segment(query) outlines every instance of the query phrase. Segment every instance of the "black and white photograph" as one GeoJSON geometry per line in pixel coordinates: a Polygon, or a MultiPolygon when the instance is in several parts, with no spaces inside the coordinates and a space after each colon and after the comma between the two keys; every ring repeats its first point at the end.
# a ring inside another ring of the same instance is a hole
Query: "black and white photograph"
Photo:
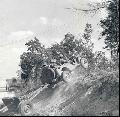
{"type": "Polygon", "coordinates": [[[119,0],[0,0],[0,116],[119,116],[119,0]]]}

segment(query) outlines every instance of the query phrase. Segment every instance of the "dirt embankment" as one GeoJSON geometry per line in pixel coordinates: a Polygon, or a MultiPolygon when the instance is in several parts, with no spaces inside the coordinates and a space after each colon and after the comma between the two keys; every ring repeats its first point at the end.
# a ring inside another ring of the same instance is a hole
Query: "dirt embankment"
{"type": "Polygon", "coordinates": [[[79,116],[77,115],[83,116],[87,116],[85,115],[92,116],[98,116],[103,115],[107,116],[112,115],[119,115],[119,75],[118,71],[117,71],[110,73],[102,71],[97,71],[93,73],[89,73],[83,69],[79,67],[77,67],[73,72],[67,79],[68,83],[64,83],[62,82],[57,85],[54,89],[47,89],[43,90],[41,94],[37,96],[36,100],[37,99],[38,99],[37,103],[34,103],[34,107],[35,111],[34,112],[39,114],[40,115],[45,115],[54,116],[58,115],[69,116],[67,115],[74,116],[79,116]]]}
{"type": "Polygon", "coordinates": [[[39,94],[31,101],[33,104],[33,115],[48,116],[75,116],[111,116],[118,116],[119,114],[119,69],[118,71],[110,72],[106,72],[101,70],[97,71],[91,71],[93,72],[88,71],[80,66],[77,66],[72,72],[66,79],[67,83],[63,82],[58,83],[55,87],[56,88],[46,88],[35,90],[39,94]]]}

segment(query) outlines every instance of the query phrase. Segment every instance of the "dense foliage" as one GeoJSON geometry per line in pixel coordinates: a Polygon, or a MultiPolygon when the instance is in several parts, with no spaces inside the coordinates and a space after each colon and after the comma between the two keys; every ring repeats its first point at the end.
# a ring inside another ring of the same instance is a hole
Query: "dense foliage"
{"type": "Polygon", "coordinates": [[[111,0],[107,8],[108,14],[109,15],[105,18],[107,19],[101,20],[101,25],[103,29],[102,36],[105,36],[105,44],[106,44],[105,48],[110,50],[111,51],[111,55],[114,56],[116,55],[118,51],[119,41],[119,1],[117,0],[111,0]]]}
{"type": "Polygon", "coordinates": [[[56,59],[58,65],[64,64],[65,62],[69,62],[72,64],[76,62],[76,58],[79,56],[84,57],[88,59],[89,63],[92,63],[91,65],[94,63],[90,61],[92,61],[93,60],[94,54],[92,51],[92,47],[89,42],[91,42],[91,37],[90,39],[91,31],[91,26],[90,24],[86,24],[85,32],[83,36],[84,39],[80,39],[76,39],[74,35],[70,33],[67,33],[64,38],[60,43],[56,43],[54,44],[49,48],[45,48],[39,41],[35,36],[34,40],[31,40],[25,44],[28,48],[27,52],[24,52],[21,56],[20,58],[21,60],[20,66],[22,71],[21,78],[25,80],[29,80],[30,78],[34,79],[38,78],[37,75],[37,69],[41,68],[43,62],[47,62],[49,64],[51,59],[56,59]],[[91,50],[90,48],[91,46],[91,50]],[[84,40],[84,43],[83,41],[84,40]]]}
{"type": "Polygon", "coordinates": [[[97,69],[106,70],[110,71],[112,66],[116,65],[110,61],[105,57],[105,53],[100,51],[94,53],[93,50],[94,45],[91,40],[91,35],[93,30],[91,24],[89,24],[87,23],[85,27],[84,34],[83,32],[82,38],[77,37],[70,33],[67,33],[64,38],[60,43],[56,43],[52,45],[50,46],[52,47],[47,48],[38,41],[40,40],[36,38],[36,37],[25,44],[28,48],[27,52],[25,52],[20,56],[21,61],[20,65],[22,73],[21,74],[21,79],[25,80],[27,82],[31,79],[33,83],[35,80],[35,86],[38,79],[39,80],[41,76],[41,68],[44,62],[45,62],[49,65],[51,60],[54,59],[56,60],[57,65],[61,65],[67,62],[68,63],[72,64],[76,63],[78,64],[80,63],[76,60],[79,58],[81,58],[83,57],[87,59],[89,64],[89,70],[93,70],[97,69]]]}
{"type": "Polygon", "coordinates": [[[41,66],[43,62],[47,57],[47,54],[46,54],[44,46],[40,43],[38,39],[35,37],[34,40],[31,40],[25,44],[26,46],[27,44],[28,48],[27,52],[24,52],[21,56],[20,58],[21,60],[20,66],[22,71],[21,78],[26,80],[29,79],[30,76],[33,68],[36,66],[41,66]]]}

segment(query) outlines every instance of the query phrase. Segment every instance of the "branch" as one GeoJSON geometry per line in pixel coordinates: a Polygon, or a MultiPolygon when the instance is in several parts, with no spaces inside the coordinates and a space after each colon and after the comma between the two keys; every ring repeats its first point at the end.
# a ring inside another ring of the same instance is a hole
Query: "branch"
{"type": "MultiPolygon", "coordinates": [[[[72,7],[73,8],[64,8],[70,10],[68,9],[72,10],[71,9],[73,10],[87,12],[95,12],[103,8],[106,8],[109,3],[110,2],[105,2],[107,3],[103,2],[102,4],[97,3],[96,6],[92,6],[95,8],[89,9],[84,9],[72,7]]],[[[88,5],[91,6],[91,4],[88,5]]]]}

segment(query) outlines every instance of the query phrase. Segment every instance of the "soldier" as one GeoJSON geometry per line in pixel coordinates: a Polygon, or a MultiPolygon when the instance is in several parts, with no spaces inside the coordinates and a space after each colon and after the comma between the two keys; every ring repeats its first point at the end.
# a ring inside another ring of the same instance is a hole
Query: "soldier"
{"type": "Polygon", "coordinates": [[[65,67],[63,67],[62,70],[61,77],[62,81],[66,82],[65,78],[71,73],[71,70],[69,68],[65,67]]]}
{"type": "Polygon", "coordinates": [[[41,77],[41,83],[42,81],[43,85],[48,84],[48,87],[52,87],[56,84],[55,80],[56,78],[56,74],[55,67],[51,62],[51,65],[49,66],[45,63],[44,63],[42,68],[41,77]]]}
{"type": "Polygon", "coordinates": [[[55,84],[59,82],[60,80],[61,75],[59,73],[57,69],[57,67],[56,60],[54,59],[52,59],[50,64],[50,68],[52,68],[53,69],[55,74],[55,79],[54,77],[53,81],[55,84]]]}
{"type": "Polygon", "coordinates": [[[44,62],[41,69],[42,69],[41,74],[41,78],[40,76],[41,81],[43,84],[47,83],[47,77],[48,73],[47,72],[48,66],[46,62],[44,62]]]}

